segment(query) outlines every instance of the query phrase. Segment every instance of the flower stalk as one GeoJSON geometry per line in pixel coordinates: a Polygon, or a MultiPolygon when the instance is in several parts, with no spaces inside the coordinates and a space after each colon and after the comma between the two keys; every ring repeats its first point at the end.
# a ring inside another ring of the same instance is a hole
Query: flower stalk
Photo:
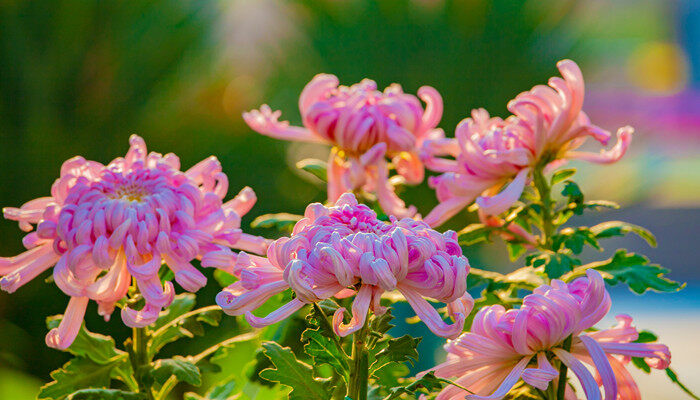
{"type": "Polygon", "coordinates": [[[151,362],[148,352],[148,345],[149,335],[148,328],[132,328],[131,346],[126,345],[130,350],[130,359],[136,378],[138,385],[138,392],[144,394],[148,400],[154,400],[153,393],[150,386],[144,378],[144,374],[151,362]]]}
{"type": "Polygon", "coordinates": [[[535,187],[538,193],[541,204],[542,231],[541,244],[542,248],[551,250],[551,238],[554,232],[554,228],[552,212],[554,203],[551,197],[551,189],[543,173],[544,165],[538,165],[533,172],[533,178],[535,187]]]}
{"type": "MultiPolygon", "coordinates": [[[[567,379],[566,380],[568,370],[566,365],[562,362],[560,367],[558,381],[556,400],[564,400],[565,396],[566,387],[567,379]]],[[[568,352],[571,350],[573,336],[569,335],[564,341],[562,346],[565,351],[568,352]]]]}
{"type": "Polygon", "coordinates": [[[348,387],[348,396],[353,400],[366,400],[368,389],[368,372],[369,368],[368,361],[368,353],[366,347],[366,341],[369,330],[369,324],[365,324],[360,330],[353,334],[352,361],[352,368],[350,372],[350,381],[348,387]]]}

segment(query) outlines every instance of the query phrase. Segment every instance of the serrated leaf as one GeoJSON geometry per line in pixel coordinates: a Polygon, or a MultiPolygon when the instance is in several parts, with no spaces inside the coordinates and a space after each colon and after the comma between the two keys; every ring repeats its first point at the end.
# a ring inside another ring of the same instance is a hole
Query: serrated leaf
{"type": "Polygon", "coordinates": [[[388,331],[395,326],[392,322],[395,317],[393,316],[391,308],[388,308],[384,314],[374,317],[371,322],[371,331],[375,333],[384,334],[388,331]]]}
{"type": "Polygon", "coordinates": [[[469,246],[482,242],[489,240],[489,236],[491,232],[491,228],[483,224],[472,224],[458,232],[458,241],[460,245],[469,246]]]}
{"type": "Polygon", "coordinates": [[[574,168],[568,168],[570,169],[565,169],[559,170],[554,173],[551,178],[551,185],[554,185],[563,181],[574,175],[576,173],[576,169],[574,168]]]}
{"type": "Polygon", "coordinates": [[[561,193],[564,196],[568,198],[568,203],[567,208],[575,214],[580,216],[583,212],[584,207],[583,205],[584,201],[584,197],[579,187],[575,182],[569,180],[565,182],[565,186],[561,193]]]}
{"type": "Polygon", "coordinates": [[[657,246],[656,238],[650,231],[640,226],[620,221],[607,221],[589,228],[595,235],[597,239],[607,238],[615,236],[624,236],[631,232],[636,234],[647,242],[650,246],[655,247],[657,246]]]}
{"type": "Polygon", "coordinates": [[[563,248],[569,249],[575,254],[580,254],[586,243],[597,250],[602,250],[598,243],[596,236],[588,227],[580,227],[576,229],[570,228],[562,229],[559,234],[553,235],[552,241],[553,243],[553,250],[557,251],[563,248]]]}
{"type": "Polygon", "coordinates": [[[147,376],[154,381],[162,385],[166,381],[172,376],[176,377],[178,381],[185,382],[195,386],[201,385],[201,373],[196,365],[190,361],[180,356],[175,356],[174,358],[157,360],[153,365],[152,369],[149,370],[147,376]]]}
{"type": "Polygon", "coordinates": [[[286,213],[277,213],[275,214],[267,214],[259,216],[251,223],[251,228],[272,228],[278,230],[278,231],[291,230],[298,221],[304,216],[286,213]]]}
{"type": "Polygon", "coordinates": [[[234,396],[235,388],[235,380],[230,380],[220,384],[213,387],[203,396],[198,395],[194,393],[186,393],[184,397],[185,400],[230,400],[235,398],[238,396],[234,396]]]}
{"type": "Polygon", "coordinates": [[[88,388],[107,388],[110,384],[112,371],[118,366],[120,362],[116,362],[105,364],[99,364],[87,358],[77,357],[64,364],[62,368],[51,372],[50,376],[54,381],[42,386],[37,399],[45,399],[60,400],[64,399],[71,394],[81,389],[88,388]]]}
{"type": "Polygon", "coordinates": [[[327,182],[327,163],[321,160],[315,159],[305,159],[296,163],[297,168],[301,169],[311,174],[319,179],[324,182],[327,182]]]}
{"type": "Polygon", "coordinates": [[[574,267],[580,265],[580,261],[577,259],[563,253],[558,253],[546,252],[530,259],[531,266],[534,268],[541,268],[550,279],[556,279],[567,273],[572,271],[574,267]]]}
{"type": "MultiPolygon", "coordinates": [[[[111,336],[107,336],[91,332],[87,330],[83,323],[78,334],[72,344],[66,351],[76,356],[88,358],[94,362],[102,365],[110,363],[114,361],[115,357],[124,356],[127,354],[123,351],[116,349],[115,342],[111,336]]],[[[58,326],[63,316],[59,315],[46,318],[46,322],[48,330],[58,326]]]]}
{"type": "Polygon", "coordinates": [[[429,393],[439,391],[443,386],[443,382],[435,376],[433,372],[429,372],[405,387],[394,387],[389,390],[389,394],[384,400],[391,400],[399,398],[402,394],[415,394],[418,390],[423,389],[429,393]]]}
{"type": "Polygon", "coordinates": [[[329,393],[327,382],[318,380],[313,377],[313,370],[309,365],[297,360],[290,348],[281,346],[274,342],[264,342],[262,345],[264,353],[271,361],[275,367],[263,370],[260,374],[262,378],[282,384],[293,388],[289,395],[289,400],[328,400],[329,393]]]}
{"type": "Polygon", "coordinates": [[[142,393],[127,392],[115,389],[82,389],[70,395],[66,400],[146,400],[146,395],[142,393]]]}
{"type": "Polygon", "coordinates": [[[370,369],[371,373],[378,370],[388,363],[408,363],[412,366],[418,360],[419,354],[417,350],[417,347],[421,340],[420,337],[415,338],[409,335],[405,335],[395,339],[388,339],[384,348],[375,355],[375,361],[371,364],[370,369]]]}
{"type": "Polygon", "coordinates": [[[307,342],[304,346],[304,352],[314,358],[315,364],[327,364],[334,368],[339,375],[345,379],[346,383],[348,382],[349,367],[347,357],[329,337],[323,335],[319,330],[307,329],[302,333],[302,341],[307,342]]]}
{"type": "Polygon", "coordinates": [[[656,264],[650,264],[648,259],[644,256],[633,253],[629,253],[623,249],[619,249],[611,259],[603,262],[594,264],[592,267],[601,272],[608,283],[612,285],[623,283],[627,284],[631,290],[639,294],[643,294],[648,290],[652,290],[660,292],[674,292],[682,289],[685,285],[666,278],[664,274],[670,271],[656,264]]]}

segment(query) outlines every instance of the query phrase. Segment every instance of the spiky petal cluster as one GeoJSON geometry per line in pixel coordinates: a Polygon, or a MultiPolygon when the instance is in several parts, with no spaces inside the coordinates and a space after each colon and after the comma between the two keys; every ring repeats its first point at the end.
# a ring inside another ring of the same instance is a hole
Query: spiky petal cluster
{"type": "MultiPolygon", "coordinates": [[[[606,400],[635,400],[641,398],[638,388],[625,367],[632,357],[644,358],[651,368],[666,369],[671,361],[668,346],[654,343],[635,343],[639,332],[631,325],[632,319],[626,315],[617,315],[618,325],[610,329],[586,332],[609,312],[611,302],[600,273],[594,270],[587,270],[587,278],[580,278],[568,284],[554,279],[551,286],[542,286],[526,297],[521,308],[506,311],[501,305],[484,307],[476,314],[470,331],[445,345],[448,355],[447,361],[434,368],[438,377],[459,377],[455,382],[477,394],[466,396],[469,400],[490,399],[502,399],[521,378],[528,384],[545,391],[556,380],[559,372],[551,365],[551,354],[568,367],[580,381],[587,400],[602,399],[599,386],[603,387],[606,400]],[[571,349],[567,352],[562,344],[570,334],[573,338],[571,349]],[[584,363],[596,370],[596,376],[592,375],[584,363]]],[[[450,386],[437,395],[437,400],[455,400],[465,398],[466,393],[456,386],[450,386]]],[[[577,399],[572,390],[568,388],[567,399],[577,399]]]]}
{"type": "Polygon", "coordinates": [[[245,187],[232,201],[221,203],[228,190],[228,180],[215,156],[208,158],[184,172],[180,171],[179,158],[172,154],[147,153],[144,139],[134,135],[130,139],[130,148],[124,158],[118,158],[106,165],[76,157],[65,162],[51,190],[51,196],[33,200],[18,208],[4,208],[4,218],[19,221],[22,230],[31,231],[35,224],[37,230],[26,235],[23,242],[28,251],[14,257],[0,259],[0,287],[10,293],[53,266],[54,281],[71,299],[61,324],[47,335],[46,342],[50,347],[65,348],[72,343],[80,327],[89,300],[97,301],[99,314],[108,319],[118,301],[126,295],[133,276],[145,301],[142,309],[123,308],[121,316],[125,324],[132,327],[143,327],[153,322],[162,308],[168,306],[173,300],[174,290],[172,282],[161,283],[158,273],[164,261],[174,273],[175,279],[186,291],[196,291],[206,283],[206,277],[189,262],[228,245],[263,254],[268,244],[264,239],[243,234],[240,229],[240,217],[250,210],[256,200],[253,190],[245,187]]]}
{"type": "Polygon", "coordinates": [[[433,87],[423,86],[418,91],[418,95],[426,104],[425,111],[416,96],[404,93],[400,85],[392,84],[382,92],[378,91],[376,82],[366,79],[349,87],[339,85],[338,78],[333,75],[319,74],[303,89],[299,102],[304,128],[289,126],[288,122],[278,121],[281,111],[272,112],[268,105],[242,115],[251,128],[262,134],[285,140],[326,143],[333,146],[328,163],[328,201],[335,202],[344,192],[362,189],[375,194],[384,211],[399,218],[412,216],[415,212],[415,207],[406,208],[405,204],[394,192],[393,184],[389,181],[389,171],[386,157],[390,158],[400,177],[410,184],[421,183],[424,177],[424,168],[418,156],[418,151],[424,140],[443,138],[445,134],[439,129],[435,129],[441,118],[443,106],[441,96],[433,87]]]}
{"type": "Polygon", "coordinates": [[[566,160],[579,159],[597,163],[611,163],[621,159],[629,145],[633,129],[629,127],[620,128],[617,133],[618,142],[610,150],[593,153],[575,151],[590,136],[605,146],[611,139],[611,133],[591,124],[585,113],[581,111],[584,97],[584,83],[580,69],[572,60],[562,60],[557,65],[563,78],[555,77],[550,79],[549,86],[539,85],[528,91],[520,94],[508,104],[508,108],[514,115],[504,120],[500,118],[491,118],[485,109],[472,110],[472,118],[465,119],[456,127],[455,139],[441,139],[426,141],[423,148],[422,158],[427,168],[443,174],[429,179],[429,185],[435,189],[440,204],[424,219],[432,226],[438,226],[475,200],[481,209],[488,214],[498,214],[505,211],[518,199],[530,177],[533,167],[545,164],[556,165],[566,160]]]}
{"type": "Polygon", "coordinates": [[[466,282],[469,266],[458,244],[455,232],[438,233],[422,222],[410,219],[382,221],[366,205],[359,205],[352,194],[348,193],[340,197],[335,206],[329,208],[317,203],[308,206],[304,218],[297,223],[291,236],[279,239],[271,244],[265,258],[240,254],[237,258],[231,253],[205,258],[203,262],[228,269],[241,279],[217,295],[217,303],[230,315],[244,315],[252,326],[264,326],[282,320],[305,305],[332,297],[347,297],[357,291],[352,307],[352,318],[346,325],[343,321],[344,309],[338,309],[333,318],[333,325],[337,335],[344,336],[353,333],[364,325],[369,309],[378,315],[386,311],[380,304],[380,297],[385,292],[397,290],[405,297],[420,318],[435,334],[445,337],[454,337],[460,333],[473,302],[466,290],[466,282]],[[296,295],[294,299],[264,318],[253,316],[251,311],[261,306],[268,298],[290,287],[296,295]],[[449,312],[455,323],[446,323],[424,297],[447,303],[449,312]]]}

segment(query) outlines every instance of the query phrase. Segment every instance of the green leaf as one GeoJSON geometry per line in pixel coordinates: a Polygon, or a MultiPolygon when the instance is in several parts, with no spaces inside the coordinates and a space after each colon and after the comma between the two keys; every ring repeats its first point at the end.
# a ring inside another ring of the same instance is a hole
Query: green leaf
{"type": "Polygon", "coordinates": [[[598,243],[596,236],[588,227],[580,227],[576,229],[570,228],[564,228],[557,234],[552,236],[553,246],[553,250],[557,251],[563,248],[569,249],[575,254],[580,254],[586,243],[597,250],[602,250],[598,243]]]}
{"type": "Polygon", "coordinates": [[[395,339],[390,339],[386,342],[386,346],[375,355],[375,360],[370,367],[370,371],[375,371],[381,368],[388,363],[404,363],[406,362],[412,365],[418,360],[419,354],[417,350],[417,347],[421,340],[421,337],[415,338],[409,335],[405,335],[395,339]]]}
{"type": "Polygon", "coordinates": [[[347,357],[338,347],[331,338],[323,335],[319,330],[307,329],[302,333],[302,341],[307,342],[304,346],[304,352],[314,358],[315,363],[320,364],[327,364],[334,368],[340,376],[341,376],[348,382],[349,367],[347,357]]]}
{"type": "Polygon", "coordinates": [[[534,257],[529,260],[530,265],[534,268],[541,268],[550,279],[556,279],[567,273],[572,271],[574,267],[580,265],[580,261],[577,259],[563,253],[544,252],[544,253],[534,257]]]}
{"type": "Polygon", "coordinates": [[[405,387],[395,387],[390,389],[389,394],[384,400],[390,400],[398,398],[404,394],[415,394],[418,390],[423,389],[429,393],[436,392],[443,387],[443,381],[435,376],[433,372],[429,372],[405,387]]]}
{"type": "Polygon", "coordinates": [[[113,370],[122,362],[126,360],[101,365],[87,358],[77,357],[64,364],[62,368],[51,372],[50,376],[54,381],[42,386],[38,398],[43,399],[61,400],[80,389],[89,388],[105,388],[109,387],[113,370]]]}
{"type": "Polygon", "coordinates": [[[510,260],[513,262],[517,260],[521,256],[527,252],[527,248],[522,244],[518,243],[514,243],[508,242],[506,244],[510,260]]]}
{"type": "Polygon", "coordinates": [[[520,380],[508,393],[504,399],[505,400],[541,400],[542,398],[537,391],[537,389],[525,383],[524,381],[520,380]]]}
{"type": "Polygon", "coordinates": [[[146,400],[146,395],[142,393],[127,392],[115,389],[82,389],[68,396],[67,400],[146,400]]]}
{"type": "Polygon", "coordinates": [[[632,357],[631,360],[633,365],[639,369],[646,373],[650,373],[651,370],[649,366],[644,359],[645,358],[637,357],[632,357]]]}
{"type": "Polygon", "coordinates": [[[489,227],[483,224],[472,224],[458,232],[458,240],[460,245],[469,246],[476,244],[476,243],[488,241],[492,228],[489,227]]]}
{"type": "Polygon", "coordinates": [[[584,202],[584,207],[596,210],[597,210],[601,208],[620,209],[620,205],[617,203],[612,201],[604,200],[592,200],[584,202]]]}
{"type": "Polygon", "coordinates": [[[627,284],[631,290],[639,294],[643,294],[648,290],[652,290],[660,292],[676,292],[686,286],[662,276],[670,270],[668,270],[656,264],[650,264],[648,259],[644,256],[633,253],[629,253],[623,249],[619,249],[611,259],[598,263],[594,263],[592,267],[601,272],[608,283],[612,285],[623,283],[627,284]]]}
{"type": "Polygon", "coordinates": [[[615,236],[624,236],[631,232],[636,234],[647,242],[650,246],[655,247],[657,246],[656,238],[650,231],[640,226],[620,221],[608,221],[591,227],[590,229],[595,235],[597,239],[607,238],[615,236]]]}
{"type": "Polygon", "coordinates": [[[185,394],[184,399],[187,400],[228,400],[234,398],[235,384],[235,380],[230,380],[220,384],[213,387],[203,396],[201,396],[191,392],[185,394]]]}
{"type": "Polygon", "coordinates": [[[552,186],[565,180],[572,176],[576,173],[576,169],[574,168],[568,168],[570,169],[565,169],[559,170],[554,173],[551,178],[551,184],[552,186]]]}
{"type": "Polygon", "coordinates": [[[314,378],[312,368],[308,365],[296,359],[294,354],[289,347],[282,347],[278,344],[274,342],[264,342],[262,345],[264,353],[271,361],[275,367],[263,370],[260,374],[261,377],[270,381],[278,382],[292,388],[292,390],[289,395],[289,400],[327,400],[330,392],[326,382],[314,378]]]}
{"type": "MultiPolygon", "coordinates": [[[[66,351],[76,356],[88,358],[94,362],[102,365],[112,363],[116,357],[122,356],[126,356],[126,352],[116,349],[115,342],[111,336],[107,336],[91,332],[87,330],[83,323],[76,338],[71,345],[66,351]]],[[[58,326],[63,315],[52,316],[47,318],[46,322],[48,329],[52,329],[58,326]]]]}
{"type": "Polygon", "coordinates": [[[155,331],[177,318],[193,309],[195,305],[195,295],[191,293],[184,293],[182,294],[176,295],[172,303],[164,311],[160,313],[159,317],[151,327],[155,331]]]}
{"type": "Polygon", "coordinates": [[[221,309],[217,307],[207,307],[192,311],[190,311],[193,305],[190,301],[189,295],[180,299],[177,311],[177,316],[173,318],[176,314],[168,314],[163,316],[157,322],[159,328],[153,332],[151,336],[148,349],[151,356],[157,354],[160,349],[167,344],[185,337],[190,338],[204,335],[204,327],[203,323],[212,326],[218,326],[221,320],[223,313],[221,309]],[[158,322],[168,321],[162,324],[158,322]]]}
{"type": "Polygon", "coordinates": [[[578,185],[574,182],[569,180],[565,182],[565,186],[561,193],[564,196],[568,198],[568,203],[567,208],[575,214],[579,215],[583,213],[584,205],[583,207],[584,197],[578,185]]]}
{"type": "Polygon", "coordinates": [[[327,182],[327,163],[321,160],[315,159],[305,159],[296,163],[297,168],[301,169],[311,174],[319,179],[324,182],[327,182]]]}
{"type": "Polygon", "coordinates": [[[171,359],[161,359],[156,361],[148,372],[147,377],[162,385],[166,381],[172,376],[176,377],[178,381],[185,382],[195,386],[201,385],[201,374],[197,366],[188,360],[180,356],[176,356],[171,359]]]}
{"type": "Polygon", "coordinates": [[[677,385],[687,394],[694,399],[699,400],[700,400],[700,398],[689,389],[682,383],[679,380],[677,375],[674,370],[670,369],[672,368],[667,368],[665,371],[670,380],[677,385]]]}
{"type": "Polygon", "coordinates": [[[644,331],[639,331],[637,340],[633,341],[636,343],[648,343],[657,341],[658,339],[657,335],[649,331],[643,330],[644,331]]]}
{"type": "Polygon", "coordinates": [[[275,214],[267,214],[259,216],[251,223],[251,228],[272,228],[281,231],[290,231],[299,220],[303,218],[303,215],[298,215],[286,213],[277,213],[275,214]]]}

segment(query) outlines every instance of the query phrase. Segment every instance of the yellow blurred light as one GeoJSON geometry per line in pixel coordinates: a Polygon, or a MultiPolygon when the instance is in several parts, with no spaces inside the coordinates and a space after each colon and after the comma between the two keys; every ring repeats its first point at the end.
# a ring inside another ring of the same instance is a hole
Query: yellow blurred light
{"type": "Polygon", "coordinates": [[[667,94],[677,92],[685,88],[688,80],[688,63],[684,51],[676,43],[662,42],[651,42],[640,45],[632,54],[629,60],[628,69],[630,80],[641,89],[658,94],[667,94]]]}

